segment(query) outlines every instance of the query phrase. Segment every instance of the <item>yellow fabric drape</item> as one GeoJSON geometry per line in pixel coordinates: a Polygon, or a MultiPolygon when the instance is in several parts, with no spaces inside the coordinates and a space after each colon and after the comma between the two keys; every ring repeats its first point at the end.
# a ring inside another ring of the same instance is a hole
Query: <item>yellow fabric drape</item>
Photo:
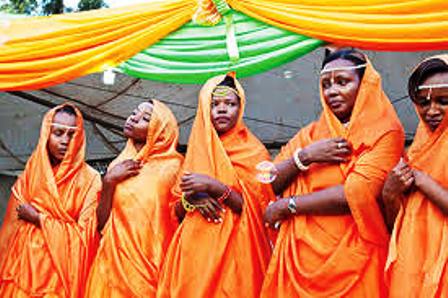
{"type": "Polygon", "coordinates": [[[86,12],[51,16],[47,17],[37,17],[11,20],[0,27],[0,36],[7,42],[0,46],[0,90],[4,91],[15,90],[27,90],[43,88],[60,83],[114,66],[126,60],[157,41],[190,20],[196,7],[196,0],[150,0],[146,3],[122,8],[97,10],[86,12]]]}
{"type": "Polygon", "coordinates": [[[230,6],[235,9],[255,18],[275,26],[308,36],[324,40],[328,42],[372,50],[407,51],[448,49],[448,4],[446,0],[312,0],[227,0],[230,6]]]}

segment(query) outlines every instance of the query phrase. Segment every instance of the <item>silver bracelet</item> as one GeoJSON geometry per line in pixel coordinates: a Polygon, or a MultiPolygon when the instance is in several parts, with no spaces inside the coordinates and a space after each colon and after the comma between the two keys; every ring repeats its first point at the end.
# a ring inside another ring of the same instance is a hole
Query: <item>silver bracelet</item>
{"type": "Polygon", "coordinates": [[[299,157],[299,154],[302,150],[302,148],[297,148],[293,154],[293,156],[295,164],[300,171],[307,171],[309,168],[309,166],[305,166],[302,162],[299,157]]]}

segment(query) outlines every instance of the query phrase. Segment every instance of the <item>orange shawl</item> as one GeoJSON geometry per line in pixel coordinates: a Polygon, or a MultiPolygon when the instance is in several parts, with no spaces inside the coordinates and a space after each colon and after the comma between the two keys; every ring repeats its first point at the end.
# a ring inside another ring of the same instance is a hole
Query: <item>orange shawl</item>
{"type": "Polygon", "coordinates": [[[82,290],[87,274],[89,265],[96,247],[96,226],[95,211],[101,186],[101,180],[99,174],[85,163],[85,138],[81,113],[74,107],[77,114],[76,131],[70,143],[67,153],[55,173],[50,163],[47,149],[47,145],[55,112],[60,106],[49,111],[44,117],[38,145],[28,161],[24,171],[14,185],[0,236],[0,297],[18,297],[52,295],[63,297],[77,297],[82,295],[82,290]],[[27,202],[34,206],[41,215],[41,229],[17,218],[16,206],[21,202],[27,202]]]}
{"type": "Polygon", "coordinates": [[[171,218],[169,206],[172,197],[171,190],[176,178],[182,162],[182,157],[176,150],[179,134],[176,119],[170,110],[161,102],[154,100],[154,107],[149,125],[146,143],[140,151],[136,151],[133,141],[129,139],[122,153],[111,163],[110,167],[127,159],[141,160],[144,164],[138,175],[122,182],[117,186],[114,194],[112,211],[109,219],[104,228],[99,250],[90,273],[87,289],[87,297],[154,297],[156,293],[159,272],[165,253],[174,230],[177,225],[171,218]]]}
{"type": "MultiPolygon", "coordinates": [[[[448,219],[421,191],[413,191],[406,198],[404,207],[400,210],[395,223],[391,241],[386,271],[390,281],[390,297],[448,297],[448,219]]],[[[448,168],[447,164],[448,140],[448,116],[446,115],[436,130],[432,133],[421,118],[414,140],[408,151],[409,163],[411,167],[419,170],[429,175],[444,187],[448,189],[448,168]]],[[[439,58],[448,63],[448,54],[429,58],[439,58]]]]}
{"type": "Polygon", "coordinates": [[[263,145],[248,129],[242,120],[245,102],[244,91],[238,82],[237,86],[241,99],[241,106],[239,118],[236,125],[224,135],[218,136],[210,119],[211,92],[223,80],[225,76],[218,76],[210,79],[200,91],[198,110],[189,141],[189,145],[184,166],[184,170],[208,175],[240,192],[244,200],[242,215],[237,215],[227,208],[227,212],[222,214],[223,220],[222,224],[209,223],[197,212],[188,213],[176,232],[167,254],[158,292],[158,297],[190,297],[194,298],[207,297],[258,297],[271,251],[268,239],[262,221],[262,214],[267,202],[272,198],[273,194],[270,186],[260,184],[255,177],[257,163],[269,159],[269,155],[263,145]]]}
{"type": "Polygon", "coordinates": [[[345,128],[327,106],[321,93],[323,112],[319,120],[302,129],[282,150],[275,162],[290,158],[297,147],[303,148],[312,143],[325,138],[344,137],[353,145],[353,152],[350,162],[342,164],[312,164],[309,170],[300,174],[294,182],[283,192],[283,197],[307,194],[333,186],[343,184],[351,214],[332,216],[300,215],[282,224],[263,288],[261,297],[383,297],[385,293],[382,275],[388,240],[388,233],[376,198],[380,193],[388,171],[398,162],[404,146],[404,132],[392,106],[382,89],[380,76],[368,62],[359,90],[349,125],[345,128]]]}

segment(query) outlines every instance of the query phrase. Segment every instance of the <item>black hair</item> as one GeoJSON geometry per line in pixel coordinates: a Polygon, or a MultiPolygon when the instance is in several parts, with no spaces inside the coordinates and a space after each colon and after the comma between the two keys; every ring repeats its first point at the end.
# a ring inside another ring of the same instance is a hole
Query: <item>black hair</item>
{"type": "Polygon", "coordinates": [[[77,115],[75,109],[70,105],[64,105],[56,110],[55,114],[58,113],[65,113],[76,117],[77,115]]]}
{"type": "MultiPolygon", "coordinates": [[[[344,49],[342,50],[338,50],[331,53],[329,55],[324,58],[321,69],[322,69],[326,66],[325,65],[335,60],[340,59],[346,60],[351,62],[355,65],[361,65],[366,63],[366,61],[363,57],[365,56],[360,52],[352,49],[344,49]]],[[[365,71],[365,68],[357,68],[359,69],[355,69],[356,73],[357,73],[360,80],[362,79],[365,71]]]]}
{"type": "Polygon", "coordinates": [[[442,59],[436,58],[432,58],[434,59],[427,60],[422,63],[414,70],[409,79],[408,84],[408,93],[411,99],[411,100],[415,101],[416,97],[418,93],[418,88],[420,84],[431,76],[437,73],[448,73],[448,66],[442,59]]]}

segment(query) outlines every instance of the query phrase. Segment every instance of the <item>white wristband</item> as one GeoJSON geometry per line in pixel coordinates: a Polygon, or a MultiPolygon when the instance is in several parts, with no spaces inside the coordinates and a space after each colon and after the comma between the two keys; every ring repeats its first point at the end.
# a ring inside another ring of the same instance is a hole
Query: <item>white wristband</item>
{"type": "Polygon", "coordinates": [[[302,150],[302,148],[297,148],[293,154],[293,156],[295,164],[300,171],[307,171],[309,168],[309,166],[305,166],[302,162],[299,157],[299,154],[302,150]]]}

